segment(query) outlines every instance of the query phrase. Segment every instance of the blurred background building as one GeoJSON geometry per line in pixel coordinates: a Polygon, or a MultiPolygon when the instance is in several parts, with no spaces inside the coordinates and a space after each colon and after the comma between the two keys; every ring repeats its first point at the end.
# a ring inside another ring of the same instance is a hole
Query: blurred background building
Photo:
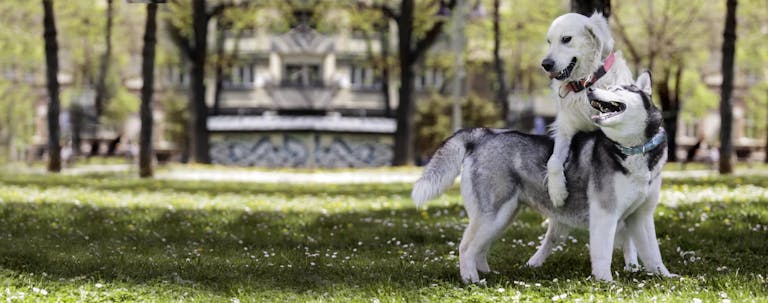
{"type": "MultiPolygon", "coordinates": [[[[205,81],[211,161],[215,164],[272,167],[349,167],[386,166],[392,163],[399,81],[397,24],[374,7],[385,4],[397,11],[399,1],[307,1],[259,1],[216,15],[208,25],[208,58],[205,81]]],[[[414,35],[423,37],[425,29],[438,20],[447,22],[437,41],[416,65],[416,156],[423,162],[451,131],[454,84],[459,83],[462,126],[506,127],[543,134],[556,112],[548,80],[538,65],[545,51],[544,34],[552,19],[569,10],[568,1],[550,0],[535,4],[524,1],[499,1],[499,18],[494,18],[494,0],[464,1],[462,50],[463,72],[455,67],[455,11],[443,15],[444,1],[417,1],[414,35]],[[496,98],[498,88],[493,49],[494,22],[501,28],[501,51],[509,93],[502,105],[496,98]],[[455,83],[455,75],[465,75],[455,83]]],[[[651,69],[654,76],[654,98],[677,127],[675,156],[678,160],[693,159],[710,161],[717,156],[719,125],[720,46],[722,39],[723,5],[704,1],[689,5],[667,0],[657,0],[646,3],[613,3],[610,22],[617,45],[635,71],[651,69]],[[649,29],[647,21],[660,18],[669,21],[649,29]]],[[[109,103],[101,114],[96,112],[99,58],[103,52],[105,0],[81,0],[57,4],[61,37],[62,126],[64,145],[74,155],[136,155],[138,138],[138,92],[142,85],[140,47],[143,12],[140,6],[115,0],[114,63],[108,72],[109,103]]],[[[16,25],[0,32],[0,41],[12,42],[21,50],[0,52],[4,76],[0,88],[5,99],[2,110],[7,114],[0,125],[4,159],[30,160],[43,158],[47,139],[46,109],[39,20],[32,18],[40,8],[22,1],[0,3],[1,17],[16,25]],[[23,33],[33,38],[13,40],[23,33]]],[[[765,153],[768,104],[768,55],[763,44],[768,34],[768,10],[763,2],[741,4],[734,103],[734,143],[739,160],[763,159],[765,153]]],[[[160,161],[186,161],[189,157],[188,115],[189,65],[173,34],[189,34],[184,22],[190,13],[184,1],[163,5],[156,74],[154,147],[160,161]]],[[[209,0],[209,8],[226,2],[209,0]]]]}

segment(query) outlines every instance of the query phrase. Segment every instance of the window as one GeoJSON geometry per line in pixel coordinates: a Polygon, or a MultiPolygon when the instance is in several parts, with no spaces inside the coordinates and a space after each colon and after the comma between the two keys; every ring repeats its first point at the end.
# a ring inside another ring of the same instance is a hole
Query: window
{"type": "Polygon", "coordinates": [[[381,87],[382,80],[380,76],[376,74],[372,68],[353,65],[350,68],[350,82],[352,89],[362,90],[367,89],[377,89],[381,87]]]}
{"type": "Polygon", "coordinates": [[[319,65],[313,64],[285,64],[284,74],[282,82],[283,86],[296,87],[322,87],[323,85],[319,65]]]}
{"type": "Polygon", "coordinates": [[[185,87],[189,85],[189,79],[186,74],[187,70],[184,67],[170,66],[167,69],[166,80],[167,84],[176,86],[185,87]]]}
{"type": "Polygon", "coordinates": [[[744,120],[744,137],[747,138],[755,139],[759,137],[759,130],[758,126],[756,122],[756,116],[755,111],[751,111],[751,113],[746,114],[746,116],[744,120]]]}
{"type": "Polygon", "coordinates": [[[698,123],[693,119],[689,119],[691,120],[686,120],[683,125],[684,131],[684,136],[687,137],[695,138],[697,137],[698,123]]]}
{"type": "Polygon", "coordinates": [[[415,82],[415,86],[417,90],[422,90],[431,89],[438,90],[442,87],[444,80],[444,72],[437,68],[426,68],[421,74],[416,77],[415,82]]]}
{"type": "Polygon", "coordinates": [[[255,63],[248,63],[236,65],[232,67],[230,73],[225,75],[223,80],[223,84],[225,88],[248,88],[253,87],[255,76],[255,63]]]}

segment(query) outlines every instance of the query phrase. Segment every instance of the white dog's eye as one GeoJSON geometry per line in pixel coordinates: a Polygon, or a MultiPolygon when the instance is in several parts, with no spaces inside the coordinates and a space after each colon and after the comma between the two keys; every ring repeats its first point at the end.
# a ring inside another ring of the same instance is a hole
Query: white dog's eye
{"type": "Polygon", "coordinates": [[[564,44],[566,44],[570,42],[572,38],[571,36],[565,36],[561,38],[561,42],[564,44]]]}

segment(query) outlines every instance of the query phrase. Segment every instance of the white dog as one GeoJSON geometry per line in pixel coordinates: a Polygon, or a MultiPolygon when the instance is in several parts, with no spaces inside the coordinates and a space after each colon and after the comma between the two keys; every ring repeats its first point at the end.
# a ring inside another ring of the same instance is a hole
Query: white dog
{"type": "Polygon", "coordinates": [[[633,83],[632,74],[621,54],[613,52],[614,42],[605,17],[600,13],[595,13],[589,18],[573,12],[556,18],[552,23],[547,33],[548,53],[542,62],[542,66],[553,80],[552,85],[557,100],[558,112],[552,128],[555,143],[553,153],[547,164],[547,189],[552,202],[557,208],[564,205],[568,195],[564,167],[573,135],[580,131],[591,131],[598,129],[590,119],[594,112],[588,102],[586,92],[588,87],[603,88],[613,85],[627,85],[633,83]]]}

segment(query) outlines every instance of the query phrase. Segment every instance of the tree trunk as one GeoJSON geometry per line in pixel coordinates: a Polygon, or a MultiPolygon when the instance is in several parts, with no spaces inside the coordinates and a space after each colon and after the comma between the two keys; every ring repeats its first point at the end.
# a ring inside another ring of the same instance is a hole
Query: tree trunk
{"type": "MultiPolygon", "coordinates": [[[[414,16],[414,0],[402,0],[400,14],[396,19],[398,26],[398,50],[401,73],[401,81],[399,91],[399,104],[396,112],[397,128],[395,135],[393,166],[413,165],[415,159],[414,132],[414,115],[415,111],[414,92],[414,86],[415,66],[420,56],[424,54],[436,41],[442,31],[444,21],[436,21],[422,39],[413,40],[414,16]]],[[[449,0],[446,7],[451,10],[456,6],[457,0],[449,0]]]]}
{"type": "Polygon", "coordinates": [[[571,0],[571,11],[577,13],[590,17],[595,11],[600,12],[607,18],[610,16],[611,12],[610,0],[571,0]]]}
{"type": "Polygon", "coordinates": [[[397,120],[397,127],[395,135],[395,142],[393,164],[395,166],[413,165],[415,155],[414,140],[415,137],[413,132],[415,105],[413,101],[414,81],[414,62],[411,50],[412,35],[414,19],[414,0],[402,0],[401,7],[401,13],[398,23],[398,31],[399,41],[398,45],[401,74],[401,81],[399,91],[399,103],[396,114],[397,120]]]}
{"type": "MultiPolygon", "coordinates": [[[[670,121],[665,121],[665,129],[670,135],[667,141],[668,151],[677,151],[677,145],[676,141],[677,137],[677,127],[679,120],[679,115],[681,104],[680,93],[681,95],[681,84],[684,67],[682,60],[677,60],[680,62],[675,73],[675,86],[672,98],[674,101],[674,107],[672,113],[668,119],[670,121]]],[[[675,152],[673,152],[668,155],[669,162],[674,162],[679,161],[675,152]]]]}
{"type": "Polygon", "coordinates": [[[670,87],[671,83],[672,71],[673,66],[669,66],[664,69],[661,76],[661,80],[656,82],[656,93],[659,97],[660,104],[663,110],[664,127],[667,133],[669,134],[667,143],[668,149],[668,162],[677,162],[678,160],[676,154],[677,147],[676,144],[676,134],[679,115],[680,105],[678,97],[679,83],[683,66],[677,66],[677,70],[674,75],[676,84],[674,93],[670,87]]]}
{"type": "Polygon", "coordinates": [[[53,6],[53,0],[42,0],[44,11],[44,34],[46,61],[47,77],[47,88],[49,97],[47,117],[48,125],[48,153],[49,157],[48,172],[61,172],[61,159],[59,137],[60,137],[59,114],[60,110],[59,91],[59,85],[57,77],[59,66],[57,36],[53,6]]]}
{"type": "Polygon", "coordinates": [[[191,151],[193,162],[206,164],[211,162],[209,152],[209,141],[207,125],[207,107],[205,103],[205,88],[204,84],[205,68],[205,64],[207,52],[206,44],[207,38],[207,21],[205,0],[194,0],[193,5],[194,50],[191,62],[190,103],[190,108],[191,151]]]}
{"type": "Polygon", "coordinates": [[[80,147],[82,143],[81,137],[83,125],[83,121],[85,121],[85,117],[84,110],[81,104],[74,102],[70,106],[70,118],[71,122],[72,142],[72,149],[74,157],[78,157],[82,154],[80,147]]]}
{"type": "Polygon", "coordinates": [[[390,77],[390,72],[389,57],[390,51],[389,34],[389,23],[385,19],[382,31],[380,36],[382,64],[381,77],[382,77],[381,88],[381,92],[383,96],[384,109],[386,117],[392,117],[392,113],[390,93],[389,91],[390,87],[389,79],[390,77]]]}
{"type": "Polygon", "coordinates": [[[505,69],[505,63],[500,54],[501,44],[500,10],[500,0],[494,0],[493,5],[493,20],[494,42],[494,49],[493,51],[495,70],[497,76],[498,84],[496,99],[500,107],[499,108],[501,112],[501,117],[507,127],[510,127],[509,112],[509,105],[508,98],[510,90],[505,69]]]}
{"type": "Polygon", "coordinates": [[[216,55],[215,82],[216,80],[214,95],[214,100],[212,112],[213,115],[218,115],[220,110],[220,104],[224,78],[224,61],[225,49],[224,45],[225,39],[224,35],[225,35],[224,29],[221,21],[221,17],[218,17],[216,25],[216,55]]]}
{"type": "Polygon", "coordinates": [[[727,0],[726,4],[727,8],[724,32],[723,36],[722,57],[722,72],[723,78],[721,92],[720,115],[721,115],[720,148],[719,170],[721,174],[729,174],[733,172],[731,160],[733,152],[732,139],[732,122],[733,118],[731,97],[733,85],[734,65],[736,34],[736,14],[737,0],[727,0]]]}
{"type": "Polygon", "coordinates": [[[106,48],[105,52],[102,56],[100,64],[99,77],[97,81],[94,104],[95,106],[97,118],[102,115],[106,106],[107,90],[106,85],[111,57],[112,43],[111,39],[113,18],[113,0],[107,0],[107,17],[105,43],[106,48]]]}
{"type": "Polygon", "coordinates": [[[154,85],[154,69],[156,38],[157,25],[156,23],[157,3],[149,3],[147,6],[147,12],[144,38],[142,69],[143,86],[141,92],[141,102],[140,115],[141,122],[140,139],[139,162],[139,175],[143,178],[151,177],[153,174],[152,162],[153,154],[153,148],[152,144],[153,140],[153,124],[152,101],[154,85]]]}

